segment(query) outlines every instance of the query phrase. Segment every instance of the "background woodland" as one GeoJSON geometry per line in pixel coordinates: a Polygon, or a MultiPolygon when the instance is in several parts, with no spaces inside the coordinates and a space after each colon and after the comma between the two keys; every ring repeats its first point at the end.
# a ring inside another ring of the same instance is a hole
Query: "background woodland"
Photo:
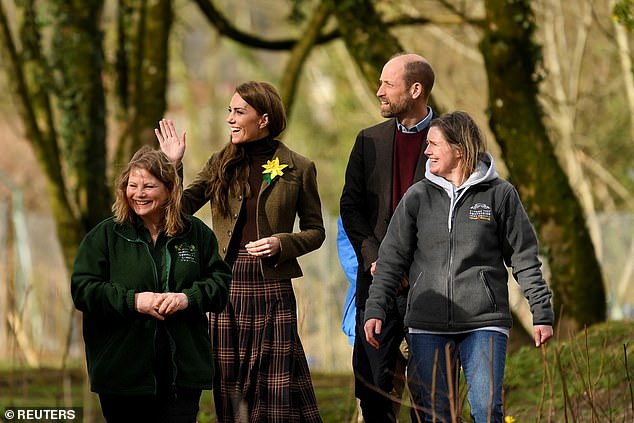
{"type": "MultiPolygon", "coordinates": [[[[490,148],[506,178],[516,185],[538,233],[558,316],[558,335],[568,339],[594,323],[634,316],[634,217],[634,78],[632,67],[631,1],[604,0],[486,0],[482,1],[420,0],[258,0],[122,0],[68,1],[0,0],[0,196],[0,290],[0,357],[33,366],[51,362],[62,367],[83,355],[79,314],[73,309],[68,290],[68,272],[81,237],[96,223],[110,214],[112,178],[141,144],[155,144],[153,129],[162,116],[175,120],[178,130],[187,130],[188,148],[185,159],[185,182],[189,182],[211,154],[229,140],[225,111],[235,86],[244,80],[269,80],[281,90],[290,119],[283,141],[316,162],[328,237],[323,247],[301,259],[305,275],[296,281],[302,336],[313,368],[329,371],[349,368],[350,348],[340,329],[342,305],[348,285],[336,259],[336,220],[346,161],[358,130],[381,121],[376,93],[381,66],[396,52],[407,51],[423,54],[437,71],[431,104],[438,113],[462,108],[475,116],[487,134],[490,148]]],[[[520,345],[527,342],[519,323],[512,336],[520,345]]],[[[515,310],[519,322],[526,322],[522,299],[515,310]]],[[[210,223],[206,208],[198,215],[210,223]]]]}

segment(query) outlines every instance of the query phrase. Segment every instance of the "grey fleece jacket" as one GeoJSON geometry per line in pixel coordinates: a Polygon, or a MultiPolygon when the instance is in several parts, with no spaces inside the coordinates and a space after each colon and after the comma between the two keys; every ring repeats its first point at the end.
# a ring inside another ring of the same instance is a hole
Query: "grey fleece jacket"
{"type": "Polygon", "coordinates": [[[493,158],[487,153],[481,157],[476,170],[461,187],[456,188],[445,179],[432,174],[427,163],[426,178],[410,187],[396,209],[380,247],[376,271],[366,304],[365,319],[375,318],[385,320],[386,311],[395,297],[404,274],[408,274],[410,283],[405,323],[410,328],[434,331],[462,331],[489,326],[512,327],[509,303],[507,266],[511,268],[515,278],[529,302],[534,325],[553,325],[554,317],[550,300],[552,295],[542,275],[536,235],[515,188],[497,175],[493,158]]]}

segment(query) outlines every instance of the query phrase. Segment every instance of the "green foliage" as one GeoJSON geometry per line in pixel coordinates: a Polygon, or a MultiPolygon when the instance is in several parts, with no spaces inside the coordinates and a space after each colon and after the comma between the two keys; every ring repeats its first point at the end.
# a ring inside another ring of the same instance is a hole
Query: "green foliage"
{"type": "Polygon", "coordinates": [[[301,25],[303,23],[308,19],[308,15],[306,10],[307,2],[311,7],[313,2],[309,0],[291,0],[291,8],[290,12],[288,16],[288,21],[293,24],[301,25]]]}
{"type": "Polygon", "coordinates": [[[634,5],[634,0],[620,0],[615,3],[612,11],[613,13],[612,17],[618,22],[623,25],[629,30],[632,30],[634,27],[634,17],[632,12],[632,8],[634,5]]]}

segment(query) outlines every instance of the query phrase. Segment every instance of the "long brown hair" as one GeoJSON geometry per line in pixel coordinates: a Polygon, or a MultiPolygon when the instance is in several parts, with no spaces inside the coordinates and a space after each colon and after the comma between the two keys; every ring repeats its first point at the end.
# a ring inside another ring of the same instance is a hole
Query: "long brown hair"
{"type": "MultiPolygon", "coordinates": [[[[242,190],[245,189],[244,195],[248,197],[251,195],[248,182],[248,172],[249,166],[248,159],[242,146],[228,142],[220,151],[211,168],[211,177],[207,194],[210,199],[213,210],[224,216],[230,214],[229,197],[242,194],[242,190]]],[[[286,127],[286,116],[284,106],[280,96],[274,86],[266,82],[251,81],[240,84],[235,90],[236,93],[260,115],[268,114],[268,128],[270,137],[275,139],[286,127]]]]}
{"type": "Polygon", "coordinates": [[[135,153],[130,161],[117,178],[116,187],[116,198],[112,208],[116,223],[132,223],[136,214],[130,206],[126,194],[129,177],[132,170],[138,168],[146,170],[165,185],[170,196],[165,206],[165,231],[168,236],[174,236],[182,233],[185,228],[185,222],[181,210],[182,185],[176,169],[173,164],[163,152],[146,145],[142,147],[135,153]]]}

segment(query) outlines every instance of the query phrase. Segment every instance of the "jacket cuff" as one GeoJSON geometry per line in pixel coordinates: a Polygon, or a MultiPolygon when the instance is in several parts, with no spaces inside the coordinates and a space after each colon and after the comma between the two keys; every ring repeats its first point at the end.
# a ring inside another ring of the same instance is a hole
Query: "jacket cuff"
{"type": "Polygon", "coordinates": [[[192,288],[188,288],[183,290],[182,293],[186,295],[188,300],[188,304],[187,309],[200,309],[200,304],[202,303],[201,298],[200,291],[192,288]]]}
{"type": "Polygon", "coordinates": [[[129,312],[136,312],[135,300],[135,296],[136,292],[133,290],[129,290],[128,292],[127,290],[126,300],[129,312]]]}
{"type": "Polygon", "coordinates": [[[552,309],[548,309],[537,313],[533,313],[533,325],[547,325],[554,326],[554,313],[552,309]]]}
{"type": "Polygon", "coordinates": [[[386,318],[386,313],[381,307],[374,304],[367,300],[366,302],[364,316],[364,323],[371,319],[377,319],[385,322],[386,318]]]}

